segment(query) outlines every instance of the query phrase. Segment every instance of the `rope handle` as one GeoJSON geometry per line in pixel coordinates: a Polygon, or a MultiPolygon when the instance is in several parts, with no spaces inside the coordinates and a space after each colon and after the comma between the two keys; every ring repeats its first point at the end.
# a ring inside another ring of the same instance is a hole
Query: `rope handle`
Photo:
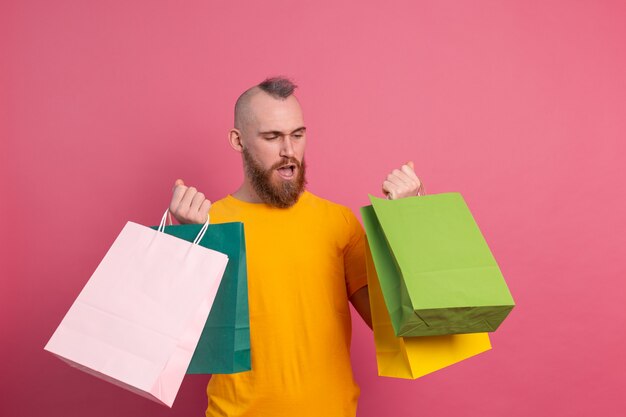
{"type": "MultiPolygon", "coordinates": [[[[207,219],[192,244],[195,245],[199,244],[206,232],[210,223],[210,217],[207,213],[207,219]]],[[[168,208],[163,215],[157,231],[165,233],[164,231],[166,220],[169,216],[169,225],[172,226],[172,221],[171,214],[168,208]]]]}

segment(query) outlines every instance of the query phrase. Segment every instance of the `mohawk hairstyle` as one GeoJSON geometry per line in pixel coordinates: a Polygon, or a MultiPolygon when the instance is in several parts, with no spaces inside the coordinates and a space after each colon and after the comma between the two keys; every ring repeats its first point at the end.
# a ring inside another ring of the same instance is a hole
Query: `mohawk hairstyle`
{"type": "Polygon", "coordinates": [[[249,102],[252,96],[257,93],[259,89],[273,97],[280,100],[284,100],[291,96],[297,87],[291,80],[285,77],[278,76],[265,79],[265,80],[256,86],[250,88],[240,95],[236,102],[234,112],[234,126],[238,129],[242,129],[251,116],[251,112],[249,102]]]}
{"type": "Polygon", "coordinates": [[[292,95],[294,91],[297,87],[290,79],[283,77],[272,77],[266,79],[258,85],[260,89],[269,94],[275,98],[285,99],[292,95]]]}

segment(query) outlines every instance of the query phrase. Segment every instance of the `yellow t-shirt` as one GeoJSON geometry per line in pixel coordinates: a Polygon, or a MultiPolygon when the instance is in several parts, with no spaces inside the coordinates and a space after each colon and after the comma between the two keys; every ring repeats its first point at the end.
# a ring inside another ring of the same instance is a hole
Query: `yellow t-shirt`
{"type": "Polygon", "coordinates": [[[359,389],[354,381],[350,361],[351,322],[348,299],[354,292],[367,284],[364,253],[365,238],[362,227],[350,209],[323,199],[305,191],[295,205],[287,209],[274,208],[264,204],[247,203],[229,196],[213,204],[210,211],[211,222],[218,223],[240,221],[244,223],[247,257],[252,371],[230,375],[213,375],[207,388],[209,402],[206,416],[339,417],[355,415],[359,389]]]}

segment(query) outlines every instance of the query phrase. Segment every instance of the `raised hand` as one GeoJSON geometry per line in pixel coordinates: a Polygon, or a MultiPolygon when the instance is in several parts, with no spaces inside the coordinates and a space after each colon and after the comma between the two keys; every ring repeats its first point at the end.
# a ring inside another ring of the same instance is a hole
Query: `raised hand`
{"type": "Polygon", "coordinates": [[[394,169],[387,177],[382,186],[382,190],[388,199],[395,199],[425,194],[423,184],[414,172],[414,165],[412,161],[410,161],[398,169],[394,169]]]}
{"type": "Polygon", "coordinates": [[[203,224],[206,222],[211,203],[203,193],[197,191],[196,187],[187,187],[184,183],[182,179],[177,179],[173,189],[173,194],[169,209],[171,213],[180,224],[188,224],[192,223],[199,224],[203,224]]]}

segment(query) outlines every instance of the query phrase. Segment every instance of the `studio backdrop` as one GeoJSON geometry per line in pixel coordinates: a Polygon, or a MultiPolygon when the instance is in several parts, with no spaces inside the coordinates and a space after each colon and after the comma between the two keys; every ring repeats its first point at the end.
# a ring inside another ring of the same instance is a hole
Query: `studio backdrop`
{"type": "Polygon", "coordinates": [[[619,1],[377,1],[336,0],[298,1],[152,1],[4,0],[0,6],[0,324],[2,365],[0,416],[201,416],[205,411],[207,375],[187,375],[171,410],[69,367],[42,349],[126,222],[157,225],[178,177],[216,201],[237,189],[242,177],[240,156],[226,143],[238,94],[270,75],[286,75],[296,81],[306,123],[309,190],[357,211],[369,203],[368,193],[379,196],[386,173],[412,159],[428,193],[461,192],[493,253],[515,299],[516,307],[491,338],[492,350],[413,381],[378,377],[373,333],[353,314],[352,364],[361,392],[358,417],[401,416],[618,416],[624,412],[626,299],[624,164],[626,128],[626,5],[619,1]]]}

